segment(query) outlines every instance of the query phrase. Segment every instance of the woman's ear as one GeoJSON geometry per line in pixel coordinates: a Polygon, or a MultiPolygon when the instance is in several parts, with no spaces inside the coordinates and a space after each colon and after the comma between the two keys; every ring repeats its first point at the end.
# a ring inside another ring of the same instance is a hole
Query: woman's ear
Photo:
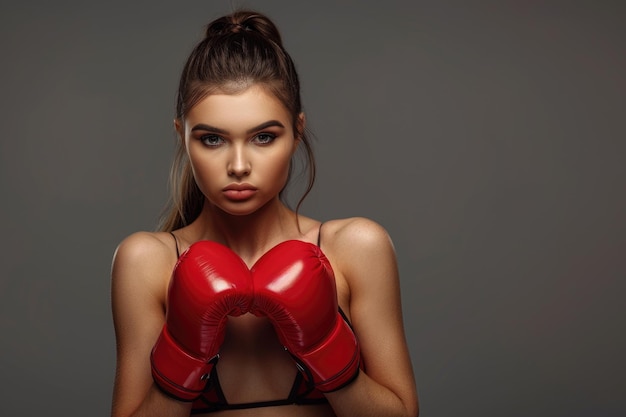
{"type": "Polygon", "coordinates": [[[185,147],[184,132],[184,126],[182,121],[178,118],[174,119],[174,127],[177,133],[179,141],[180,141],[182,146],[185,147]]]}
{"type": "Polygon", "coordinates": [[[302,111],[298,116],[297,120],[296,121],[296,140],[299,142],[302,138],[304,135],[304,133],[306,125],[306,117],[305,115],[302,111]]]}

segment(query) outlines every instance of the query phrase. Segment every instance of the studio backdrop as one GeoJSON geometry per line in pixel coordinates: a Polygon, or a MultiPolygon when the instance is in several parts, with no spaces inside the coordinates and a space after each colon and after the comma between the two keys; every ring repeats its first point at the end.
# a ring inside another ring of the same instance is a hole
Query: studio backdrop
{"type": "Polygon", "coordinates": [[[115,344],[110,307],[110,263],[118,242],[137,230],[154,230],[168,195],[167,179],[175,143],[173,123],[177,82],[184,60],[209,21],[237,7],[255,8],[276,20],[301,76],[304,106],[318,161],[317,183],[300,211],[319,220],[357,216],[369,217],[385,227],[394,241],[400,269],[404,320],[424,417],[477,416],[589,417],[625,415],[626,334],[623,300],[626,289],[626,31],[624,2],[614,1],[315,1],[195,1],[3,2],[0,6],[0,178],[2,249],[0,253],[0,416],[109,416],[115,361],[115,344]]]}

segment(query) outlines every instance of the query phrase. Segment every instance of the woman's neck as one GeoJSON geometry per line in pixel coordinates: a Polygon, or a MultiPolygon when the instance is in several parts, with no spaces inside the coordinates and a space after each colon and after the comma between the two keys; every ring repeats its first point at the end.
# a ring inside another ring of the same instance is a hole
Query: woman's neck
{"type": "Polygon", "coordinates": [[[245,216],[238,216],[227,213],[206,202],[199,218],[190,225],[190,232],[194,240],[206,239],[216,241],[229,247],[235,252],[250,266],[263,254],[272,247],[285,240],[292,239],[300,239],[302,235],[298,228],[298,223],[295,213],[281,202],[276,199],[253,213],[245,216]]]}

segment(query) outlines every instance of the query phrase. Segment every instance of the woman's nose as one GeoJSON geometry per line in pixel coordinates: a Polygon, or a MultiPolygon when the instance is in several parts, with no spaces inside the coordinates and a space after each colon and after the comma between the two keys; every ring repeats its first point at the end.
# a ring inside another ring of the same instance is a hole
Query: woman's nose
{"type": "Polygon", "coordinates": [[[251,167],[250,162],[246,156],[245,150],[241,147],[238,146],[233,148],[232,154],[228,163],[228,173],[230,176],[241,177],[249,175],[251,167]]]}

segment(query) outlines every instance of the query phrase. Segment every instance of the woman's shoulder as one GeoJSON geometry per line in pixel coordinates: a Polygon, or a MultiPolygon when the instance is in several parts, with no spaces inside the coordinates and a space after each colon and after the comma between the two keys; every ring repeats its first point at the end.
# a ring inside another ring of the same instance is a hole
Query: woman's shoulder
{"type": "Polygon", "coordinates": [[[325,221],[322,228],[323,232],[322,239],[330,245],[334,247],[361,247],[361,248],[391,243],[389,235],[387,231],[382,225],[371,219],[363,217],[353,217],[325,221]]]}
{"type": "Polygon", "coordinates": [[[364,217],[354,217],[350,218],[337,219],[324,222],[321,234],[321,245],[326,254],[342,269],[350,269],[356,264],[366,265],[387,260],[393,261],[395,254],[393,244],[387,230],[381,225],[375,221],[364,217]]]}
{"type": "Polygon", "coordinates": [[[131,234],[123,239],[118,245],[115,252],[115,261],[120,258],[139,261],[143,259],[148,259],[157,258],[161,259],[171,257],[173,247],[175,251],[175,241],[171,234],[166,232],[155,232],[139,231],[131,234]]]}
{"type": "Polygon", "coordinates": [[[166,276],[171,270],[177,259],[176,252],[175,241],[171,234],[164,232],[151,232],[142,231],[133,233],[125,238],[118,244],[113,257],[113,261],[112,270],[114,277],[119,276],[148,277],[159,277],[166,276]]]}
{"type": "Polygon", "coordinates": [[[346,283],[350,293],[351,305],[356,300],[357,294],[363,295],[372,291],[382,292],[395,285],[397,278],[397,267],[395,250],[387,230],[377,222],[367,218],[357,217],[327,221],[322,228],[321,247],[333,266],[336,278],[346,283]]]}

